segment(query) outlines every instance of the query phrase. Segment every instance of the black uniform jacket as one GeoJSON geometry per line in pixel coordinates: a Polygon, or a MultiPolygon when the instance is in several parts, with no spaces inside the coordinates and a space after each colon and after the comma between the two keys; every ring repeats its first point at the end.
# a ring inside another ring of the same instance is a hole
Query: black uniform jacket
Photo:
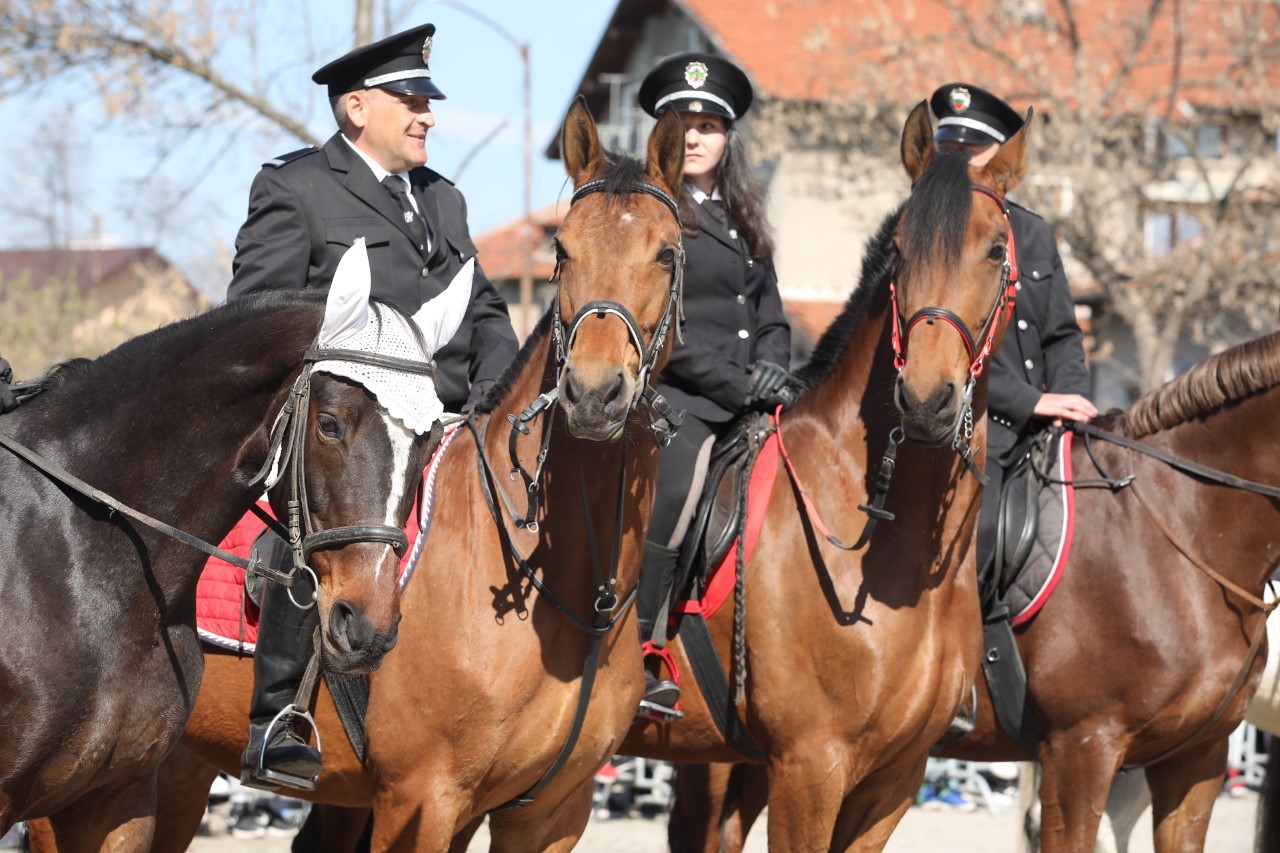
{"type": "Polygon", "coordinates": [[[1089,378],[1085,364],[1082,333],[1077,322],[1057,244],[1051,227],[1039,216],[1015,204],[1008,203],[1016,246],[1019,274],[1016,310],[991,364],[989,382],[988,460],[1007,468],[1013,461],[1019,443],[1034,430],[1031,413],[1043,392],[1088,394],[1089,378]]]}
{"type": "MultiPolygon", "coordinates": [[[[477,253],[468,231],[464,197],[447,179],[424,167],[409,171],[414,197],[431,230],[431,251],[424,251],[394,198],[375,178],[368,166],[339,134],[319,149],[307,149],[266,164],[252,183],[248,217],[238,234],[228,299],[266,288],[329,287],[342,255],[359,236],[366,239],[372,275],[372,295],[411,313],[444,290],[465,262],[477,253]]],[[[470,383],[497,379],[514,358],[518,348],[505,303],[477,263],[471,306],[454,338],[436,354],[438,394],[448,410],[457,412],[467,400],[470,383]]]]}
{"type": "Polygon", "coordinates": [[[683,238],[686,260],[684,284],[684,307],[683,344],[674,343],[669,362],[659,378],[658,388],[671,404],[708,422],[725,422],[737,414],[746,400],[750,377],[745,369],[756,360],[767,360],[789,368],[790,355],[790,328],[783,309],[772,258],[752,259],[742,236],[717,222],[700,204],[698,236],[683,238]]]}

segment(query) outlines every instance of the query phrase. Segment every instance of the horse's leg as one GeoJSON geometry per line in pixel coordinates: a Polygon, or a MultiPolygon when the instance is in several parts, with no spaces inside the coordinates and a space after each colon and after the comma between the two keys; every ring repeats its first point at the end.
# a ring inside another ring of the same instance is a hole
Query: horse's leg
{"type": "Polygon", "coordinates": [[[1223,739],[1182,750],[1167,760],[1147,769],[1147,780],[1151,790],[1156,852],[1161,853],[1203,851],[1211,812],[1222,786],[1227,764],[1228,741],[1223,739]]]}
{"type": "Polygon", "coordinates": [[[219,771],[180,742],[162,762],[158,772],[155,836],[152,853],[183,853],[197,834],[207,807],[209,790],[219,771]]]}
{"type": "Polygon", "coordinates": [[[722,823],[720,831],[721,849],[725,853],[739,853],[745,846],[746,839],[753,825],[767,804],[769,791],[767,766],[757,764],[739,764],[732,767],[725,797],[726,819],[722,823]]]}
{"type": "Polygon", "coordinates": [[[113,783],[98,789],[50,818],[59,853],[88,853],[92,851],[144,851],[150,848],[154,835],[156,800],[156,774],[130,783],[113,783]]]}
{"type": "MultiPolygon", "coordinates": [[[[1268,748],[1268,754],[1257,812],[1257,822],[1255,834],[1255,849],[1261,853],[1280,853],[1280,736],[1271,736],[1268,748]]],[[[1271,648],[1280,648],[1280,643],[1271,648]]]]}
{"type": "Polygon", "coordinates": [[[1047,853],[1062,851],[1089,851],[1094,849],[1101,817],[1104,812],[1112,778],[1118,768],[1118,752],[1105,743],[1108,739],[1095,731],[1090,738],[1073,734],[1042,743],[1041,824],[1041,849],[1047,853]]]}
{"type": "Polygon", "coordinates": [[[453,839],[449,849],[449,853],[465,853],[475,835],[483,824],[485,819],[484,814],[475,818],[462,829],[453,839]]]}
{"type": "Polygon", "coordinates": [[[1119,853],[1127,853],[1133,831],[1142,814],[1151,803],[1150,792],[1144,772],[1134,771],[1119,774],[1114,778],[1107,804],[1107,809],[1115,839],[1115,850],[1119,853]]]}
{"type": "Polygon", "coordinates": [[[27,821],[26,849],[32,853],[57,853],[58,849],[56,840],[52,826],[46,818],[27,821]]]}
{"type": "Polygon", "coordinates": [[[845,799],[836,823],[831,849],[870,853],[882,850],[905,813],[914,802],[924,778],[925,766],[922,761],[919,768],[903,772],[899,766],[879,772],[863,780],[845,799]]]}
{"type": "Polygon", "coordinates": [[[732,766],[724,764],[682,764],[677,767],[673,783],[674,797],[668,823],[668,842],[671,853],[716,853],[722,849],[729,853],[736,853],[736,848],[721,845],[720,826],[735,817],[726,810],[725,805],[732,766]]]}
{"type": "Polygon", "coordinates": [[[310,810],[306,820],[293,840],[291,850],[297,853],[365,853],[370,850],[372,811],[366,807],[347,807],[328,804],[314,804],[310,810]]]}
{"type": "Polygon", "coordinates": [[[832,745],[818,741],[809,750],[797,749],[772,758],[769,769],[768,830],[768,846],[770,850],[803,851],[825,851],[830,848],[836,821],[849,786],[850,776],[846,757],[832,745]]]}
{"type": "Polygon", "coordinates": [[[522,815],[517,812],[502,812],[491,815],[489,823],[492,853],[519,852],[532,850],[545,851],[549,853],[567,853],[576,845],[585,829],[590,817],[594,788],[594,778],[588,778],[583,784],[556,803],[533,815],[522,815]]]}
{"type": "Polygon", "coordinates": [[[1018,788],[1017,813],[1022,814],[1023,818],[1018,837],[1017,853],[1034,853],[1040,849],[1040,765],[1035,762],[1020,762],[1018,773],[1018,788]]]}
{"type": "Polygon", "coordinates": [[[434,765],[424,765],[417,773],[390,781],[384,779],[374,793],[372,849],[384,853],[448,850],[456,833],[458,816],[465,810],[465,792],[442,784],[440,780],[452,780],[451,774],[434,765]]]}

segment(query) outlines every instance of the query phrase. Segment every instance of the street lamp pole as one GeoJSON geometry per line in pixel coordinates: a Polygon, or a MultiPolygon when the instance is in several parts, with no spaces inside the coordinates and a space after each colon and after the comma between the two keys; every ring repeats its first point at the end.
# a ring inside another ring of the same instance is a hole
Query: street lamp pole
{"type": "Polygon", "coordinates": [[[536,230],[532,212],[532,113],[530,43],[520,41],[490,17],[455,0],[435,0],[481,22],[517,49],[523,68],[523,221],[523,260],[519,291],[522,331],[525,336],[532,331],[535,321],[533,303],[533,257],[536,230]]]}

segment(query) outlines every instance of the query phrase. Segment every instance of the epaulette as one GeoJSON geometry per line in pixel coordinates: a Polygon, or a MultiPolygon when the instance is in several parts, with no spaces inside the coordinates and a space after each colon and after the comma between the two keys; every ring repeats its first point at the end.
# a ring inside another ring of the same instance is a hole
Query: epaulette
{"type": "Polygon", "coordinates": [[[292,161],[319,150],[319,149],[313,146],[308,147],[301,149],[282,155],[276,157],[263,163],[263,167],[269,167],[278,168],[292,161]]]}
{"type": "Polygon", "coordinates": [[[1043,220],[1045,218],[1035,211],[1023,206],[1012,200],[1006,199],[1006,202],[1010,205],[1030,215],[1043,220]]]}

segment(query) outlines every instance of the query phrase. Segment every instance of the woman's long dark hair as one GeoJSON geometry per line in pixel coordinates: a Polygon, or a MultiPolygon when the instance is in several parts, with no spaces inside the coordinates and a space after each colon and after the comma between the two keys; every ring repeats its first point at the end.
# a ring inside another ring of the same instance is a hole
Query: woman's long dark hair
{"type": "MultiPolygon", "coordinates": [[[[724,153],[717,167],[715,183],[730,218],[742,234],[753,258],[771,258],[774,250],[773,236],[764,209],[765,189],[750,168],[741,136],[735,130],[732,121],[726,120],[726,143],[724,153]]],[[[700,231],[698,224],[698,207],[686,187],[681,187],[679,203],[683,234],[695,237],[700,231]]]]}

